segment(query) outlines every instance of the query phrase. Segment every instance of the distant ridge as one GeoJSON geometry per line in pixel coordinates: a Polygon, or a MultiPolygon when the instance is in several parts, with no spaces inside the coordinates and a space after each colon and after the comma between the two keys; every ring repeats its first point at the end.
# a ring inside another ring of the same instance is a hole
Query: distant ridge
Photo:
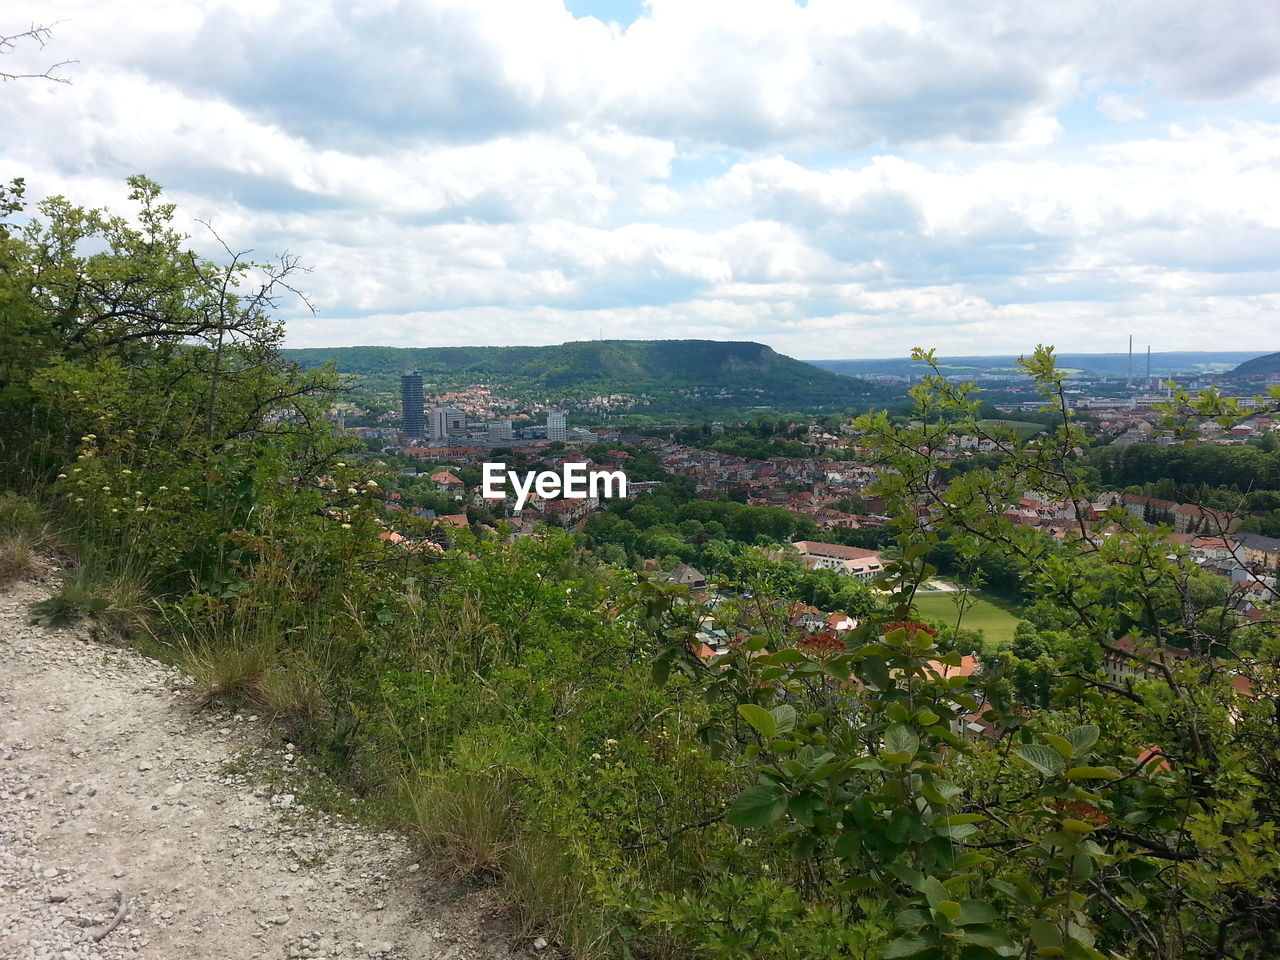
{"type": "Polygon", "coordinates": [[[1280,352],[1255,357],[1242,363],[1230,372],[1230,376],[1254,376],[1280,373],[1280,352]]]}
{"type": "MultiPolygon", "coordinates": [[[[1254,351],[1165,351],[1150,354],[1152,377],[1189,376],[1227,372],[1256,355],[1254,351]]],[[[1148,358],[1144,347],[1140,350],[1135,346],[1131,369],[1129,354],[1122,352],[1089,354],[1057,352],[1056,356],[1060,368],[1102,377],[1144,377],[1148,358]]],[[[855,376],[881,375],[898,376],[919,376],[923,371],[923,365],[904,357],[899,359],[839,359],[810,361],[824,369],[855,376]]],[[[1018,370],[1015,355],[969,355],[965,356],[939,356],[939,363],[946,374],[960,376],[1018,370]]]]}
{"type": "Polygon", "coordinates": [[[747,341],[675,340],[597,340],[546,346],[397,348],[393,347],[361,347],[286,349],[283,355],[308,367],[334,362],[340,372],[370,375],[396,375],[412,367],[438,383],[491,382],[554,396],[582,396],[617,393],[663,398],[692,397],[703,402],[739,407],[759,405],[796,405],[838,408],[885,397],[884,388],[782,355],[766,345],[747,341]]]}

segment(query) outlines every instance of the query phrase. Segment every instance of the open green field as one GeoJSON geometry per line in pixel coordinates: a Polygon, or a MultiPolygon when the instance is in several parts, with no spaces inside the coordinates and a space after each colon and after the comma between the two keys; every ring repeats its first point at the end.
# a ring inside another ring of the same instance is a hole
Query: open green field
{"type": "Polygon", "coordinates": [[[987,419],[978,422],[980,426],[987,430],[1002,429],[1013,431],[1020,439],[1029,439],[1045,429],[1043,424],[1026,421],[995,419],[987,419]]]}
{"type": "MultiPolygon", "coordinates": [[[[960,623],[961,628],[982,631],[989,641],[1002,644],[1010,644],[1019,619],[1015,605],[1001,598],[978,591],[973,595],[974,601],[964,615],[960,623]]],[[[916,596],[916,602],[919,613],[924,617],[940,619],[954,625],[957,611],[953,598],[959,595],[955,593],[935,593],[916,596]]]]}

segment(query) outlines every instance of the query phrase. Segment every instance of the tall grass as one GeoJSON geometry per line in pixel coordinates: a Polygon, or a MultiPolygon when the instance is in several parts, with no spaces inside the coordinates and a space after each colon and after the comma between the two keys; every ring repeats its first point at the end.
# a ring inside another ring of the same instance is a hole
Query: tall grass
{"type": "Polygon", "coordinates": [[[506,859],[502,892],[526,933],[550,930],[575,959],[586,960],[615,956],[617,925],[596,901],[592,891],[593,879],[579,856],[575,856],[569,840],[530,827],[513,843],[506,859]]]}
{"type": "Polygon", "coordinates": [[[304,616],[303,622],[298,623],[296,598],[299,592],[299,574],[286,564],[271,562],[257,565],[239,593],[204,606],[174,606],[167,609],[164,630],[168,642],[177,652],[178,664],[194,678],[197,692],[205,702],[250,703],[272,717],[300,722],[316,722],[324,713],[325,644],[304,643],[318,633],[317,624],[304,616]]]}
{"type": "Polygon", "coordinates": [[[2,492],[0,496],[0,584],[29,575],[35,571],[37,559],[42,552],[55,548],[58,543],[54,525],[49,518],[47,510],[33,499],[10,492],[2,492]]]}
{"type": "Polygon", "coordinates": [[[514,839],[514,803],[510,787],[510,772],[500,767],[488,770],[461,770],[432,775],[424,773],[406,776],[401,782],[400,795],[408,826],[428,850],[446,857],[459,874],[495,880],[501,876],[514,839]]]}

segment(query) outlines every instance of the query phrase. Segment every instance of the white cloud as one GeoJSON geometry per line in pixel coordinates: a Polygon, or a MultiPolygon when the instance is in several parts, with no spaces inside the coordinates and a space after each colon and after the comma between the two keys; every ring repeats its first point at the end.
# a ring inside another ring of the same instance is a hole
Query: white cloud
{"type": "Polygon", "coordinates": [[[75,60],[72,87],[31,82],[0,87],[0,166],[28,180],[32,197],[60,191],[79,203],[122,205],[124,175],[144,171],[167,185],[201,244],[194,217],[210,219],[232,246],[296,252],[315,268],[308,282],[321,317],[289,316],[290,342],[550,342],[596,335],[751,337],[804,356],[902,353],[913,344],[1018,351],[1037,339],[1080,350],[1138,322],[1158,331],[1163,347],[1275,347],[1273,311],[1280,286],[1280,126],[1257,119],[1280,95],[1280,7],[1244,1],[1049,4],[818,0],[651,0],[636,23],[618,26],[571,16],[557,0],[318,0],[314,2],[17,0],[0,19],[61,22],[49,53],[75,60]]]}

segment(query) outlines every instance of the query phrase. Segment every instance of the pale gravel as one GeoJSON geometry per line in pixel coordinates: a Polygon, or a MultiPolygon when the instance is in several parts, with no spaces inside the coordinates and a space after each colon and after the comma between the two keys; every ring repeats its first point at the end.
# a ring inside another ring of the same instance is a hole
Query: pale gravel
{"type": "Polygon", "coordinates": [[[426,960],[503,960],[551,953],[515,939],[489,891],[470,889],[449,880],[446,865],[427,863],[398,835],[374,832],[305,807],[288,787],[300,762],[263,721],[225,711],[213,715],[196,710],[189,680],[174,668],[133,651],[95,642],[84,627],[56,629],[32,625],[28,607],[51,590],[51,575],[0,588],[0,957],[4,960],[269,960],[299,958],[422,958],[426,960]],[[119,890],[130,898],[125,922],[98,943],[90,935],[113,918],[119,890]]]}

